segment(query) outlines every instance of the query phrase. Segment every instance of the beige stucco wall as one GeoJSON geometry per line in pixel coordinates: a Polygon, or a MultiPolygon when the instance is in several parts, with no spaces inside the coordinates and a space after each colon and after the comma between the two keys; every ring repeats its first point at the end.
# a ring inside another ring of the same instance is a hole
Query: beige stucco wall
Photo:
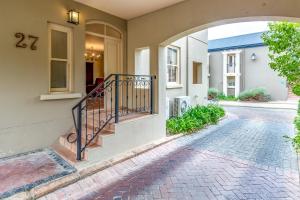
{"type": "MultiPolygon", "coordinates": [[[[85,93],[85,62],[84,58],[85,46],[85,21],[93,19],[103,21],[112,24],[121,30],[126,40],[126,21],[89,7],[76,3],[71,0],[1,0],[0,4],[1,11],[0,16],[0,22],[1,26],[0,33],[0,89],[1,93],[0,104],[1,115],[0,116],[0,157],[26,151],[49,146],[57,139],[59,135],[64,134],[72,127],[71,108],[79,99],[69,100],[39,101],[40,95],[48,92],[49,77],[48,64],[48,41],[47,23],[50,22],[59,24],[73,28],[74,41],[74,63],[73,68],[74,72],[73,76],[74,80],[74,92],[85,93]],[[14,35],[17,32],[21,32],[38,36],[37,51],[32,51],[28,49],[15,48],[16,40],[14,35]],[[67,9],[77,9],[80,13],[80,25],[77,26],[67,23],[66,15],[67,9]]],[[[124,50],[126,50],[126,43],[124,43],[124,50]]],[[[126,63],[126,56],[124,56],[124,63],[126,63]]]]}
{"type": "MultiPolygon", "coordinates": [[[[241,84],[240,88],[242,93],[242,91],[259,87],[264,87],[271,96],[272,100],[287,100],[288,91],[285,79],[279,76],[278,73],[271,69],[268,64],[269,64],[268,50],[265,46],[263,47],[257,47],[241,49],[241,84]],[[258,58],[254,61],[251,60],[251,56],[254,52],[258,58]]],[[[217,52],[210,52],[210,82],[209,86],[213,88],[217,88],[219,91],[223,91],[223,55],[221,50],[217,52]]]]}

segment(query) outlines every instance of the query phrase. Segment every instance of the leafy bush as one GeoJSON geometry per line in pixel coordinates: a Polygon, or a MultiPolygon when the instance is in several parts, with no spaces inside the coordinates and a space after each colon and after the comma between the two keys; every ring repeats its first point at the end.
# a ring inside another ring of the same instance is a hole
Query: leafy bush
{"type": "Polygon", "coordinates": [[[224,109],[216,105],[201,106],[197,106],[189,109],[184,113],[182,117],[170,118],[172,119],[167,120],[167,129],[170,134],[187,133],[191,133],[201,129],[206,125],[211,124],[216,124],[220,118],[224,116],[226,114],[225,113],[224,109]]]}
{"type": "Polygon", "coordinates": [[[239,98],[242,101],[255,101],[266,102],[271,100],[271,96],[266,92],[266,89],[262,88],[253,88],[255,89],[246,90],[240,93],[239,98]]]}
{"type": "Polygon", "coordinates": [[[218,99],[220,100],[229,101],[236,101],[239,99],[234,96],[232,95],[227,96],[223,93],[221,93],[218,95],[218,99]]]}
{"type": "Polygon", "coordinates": [[[214,88],[209,88],[208,91],[208,99],[211,100],[216,100],[218,96],[220,93],[218,89],[214,88]]]}
{"type": "Polygon", "coordinates": [[[287,138],[291,141],[294,147],[297,151],[300,151],[300,102],[299,100],[298,106],[298,110],[297,114],[298,114],[295,118],[294,122],[297,133],[296,134],[294,137],[284,136],[287,138]]]}
{"type": "Polygon", "coordinates": [[[299,115],[295,118],[294,122],[295,126],[298,131],[299,135],[300,133],[300,114],[297,114],[299,115]]]}
{"type": "Polygon", "coordinates": [[[286,138],[291,141],[295,149],[298,151],[300,150],[300,136],[299,132],[296,136],[292,137],[292,138],[288,136],[283,136],[286,138]]]}
{"type": "Polygon", "coordinates": [[[218,100],[233,101],[237,101],[238,99],[239,98],[234,98],[236,97],[229,95],[231,96],[226,96],[224,93],[219,91],[218,89],[214,88],[209,88],[208,91],[208,99],[211,100],[218,100]]]}

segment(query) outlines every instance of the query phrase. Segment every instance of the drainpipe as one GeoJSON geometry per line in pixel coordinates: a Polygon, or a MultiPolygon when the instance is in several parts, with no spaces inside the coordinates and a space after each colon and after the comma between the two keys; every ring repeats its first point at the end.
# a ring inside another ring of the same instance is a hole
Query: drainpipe
{"type": "Polygon", "coordinates": [[[186,96],[189,96],[189,36],[187,36],[186,43],[186,96]]]}

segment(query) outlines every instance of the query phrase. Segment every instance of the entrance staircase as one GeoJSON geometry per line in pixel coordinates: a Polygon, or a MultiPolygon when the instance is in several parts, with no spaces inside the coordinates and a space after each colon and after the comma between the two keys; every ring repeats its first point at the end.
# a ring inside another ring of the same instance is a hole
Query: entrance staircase
{"type": "Polygon", "coordinates": [[[53,146],[54,150],[67,160],[73,163],[83,160],[89,160],[89,152],[106,148],[114,148],[109,146],[111,140],[118,139],[115,135],[116,129],[116,124],[128,120],[130,120],[141,117],[146,115],[153,114],[153,83],[156,76],[149,76],[121,74],[112,74],[105,79],[103,83],[99,85],[85,97],[76,105],[73,107],[72,111],[74,122],[74,128],[68,133],[61,136],[53,146]]]}

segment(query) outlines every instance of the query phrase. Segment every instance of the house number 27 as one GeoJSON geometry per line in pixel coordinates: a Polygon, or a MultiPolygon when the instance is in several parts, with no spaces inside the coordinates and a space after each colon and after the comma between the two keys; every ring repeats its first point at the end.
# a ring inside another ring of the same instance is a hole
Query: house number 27
{"type": "MultiPolygon", "coordinates": [[[[16,47],[19,48],[27,48],[28,46],[28,44],[24,41],[26,37],[24,33],[17,33],[16,32],[15,37],[19,39],[18,40],[16,44],[16,47]]],[[[39,37],[31,35],[28,35],[27,37],[29,41],[31,41],[30,45],[30,49],[33,50],[37,50],[37,48],[36,44],[39,38],[39,37]]]]}

